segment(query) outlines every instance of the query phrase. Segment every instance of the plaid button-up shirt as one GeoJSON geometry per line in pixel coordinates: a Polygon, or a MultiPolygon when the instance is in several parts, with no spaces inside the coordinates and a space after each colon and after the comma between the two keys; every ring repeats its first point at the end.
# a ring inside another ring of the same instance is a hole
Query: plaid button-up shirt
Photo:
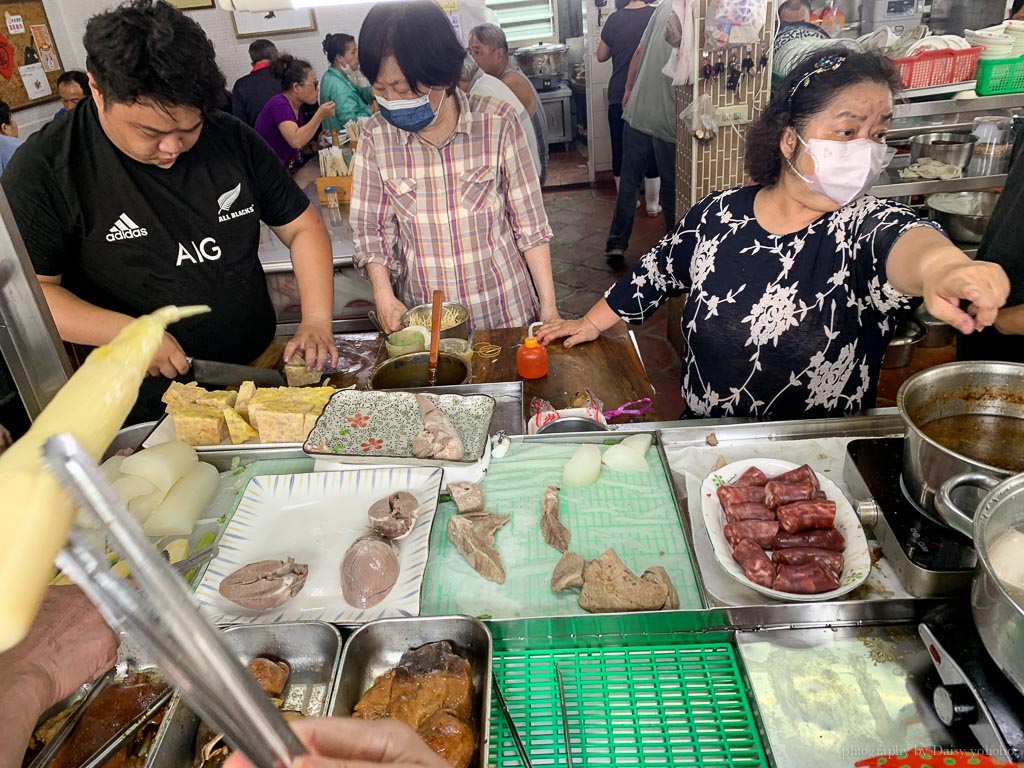
{"type": "Polygon", "coordinates": [[[469,308],[471,328],[494,328],[524,325],[537,317],[538,299],[522,252],[550,241],[552,236],[543,205],[538,177],[519,121],[509,104],[455,91],[459,115],[453,136],[441,147],[432,146],[413,133],[396,129],[377,114],[369,120],[359,140],[353,180],[351,222],[355,237],[355,265],[361,269],[372,263],[388,266],[397,297],[408,306],[429,303],[433,290],[442,289],[446,300],[459,302],[469,308]]]}

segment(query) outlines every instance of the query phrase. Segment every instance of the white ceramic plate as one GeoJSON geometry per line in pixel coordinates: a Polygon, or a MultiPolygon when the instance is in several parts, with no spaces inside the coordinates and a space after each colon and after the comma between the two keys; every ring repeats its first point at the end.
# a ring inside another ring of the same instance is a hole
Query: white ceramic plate
{"type": "Polygon", "coordinates": [[[259,476],[251,478],[241,500],[220,541],[220,555],[209,565],[196,592],[203,613],[217,624],[273,623],[317,620],[335,623],[361,623],[384,617],[416,616],[419,612],[420,592],[443,470],[439,468],[409,466],[332,472],[259,476]],[[370,504],[396,491],[409,491],[420,501],[420,514],[410,534],[398,542],[400,571],[395,587],[383,601],[365,610],[348,605],[341,592],[341,561],[352,542],[369,531],[367,512],[370,504]],[[267,559],[285,560],[289,556],[309,566],[306,583],[299,593],[279,607],[265,611],[247,610],[223,598],[217,589],[224,577],[246,564],[267,559]]]}
{"type": "Polygon", "coordinates": [[[742,568],[732,557],[732,550],[722,530],[726,520],[716,492],[719,486],[733,483],[745,470],[756,466],[771,478],[800,466],[791,462],[764,458],[735,461],[708,475],[701,485],[701,505],[707,531],[716,557],[723,569],[733,578],[759,593],[783,601],[811,602],[835,599],[859,587],[867,578],[871,565],[870,553],[861,522],[847,499],[835,484],[817,472],[820,487],[828,499],[836,502],[835,526],[845,538],[844,566],[840,578],[840,587],[831,591],[809,595],[789,593],[767,588],[753,582],[746,577],[742,568]]]}

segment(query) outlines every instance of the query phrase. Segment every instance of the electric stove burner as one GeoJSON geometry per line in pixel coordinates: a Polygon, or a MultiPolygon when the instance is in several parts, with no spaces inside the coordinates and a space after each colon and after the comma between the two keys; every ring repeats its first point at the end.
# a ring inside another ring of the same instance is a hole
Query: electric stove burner
{"type": "Polygon", "coordinates": [[[957,600],[945,604],[925,616],[919,627],[919,632],[942,681],[932,690],[932,702],[937,716],[944,725],[952,729],[968,728],[981,747],[989,756],[1013,763],[1024,762],[1024,695],[1012,685],[986,652],[977,631],[967,601],[957,600]]]}
{"type": "Polygon", "coordinates": [[[919,597],[934,597],[948,595],[969,587],[977,557],[970,540],[923,512],[905,492],[901,478],[903,438],[873,438],[850,441],[844,475],[847,484],[858,500],[858,512],[865,527],[870,529],[908,592],[919,597]]]}

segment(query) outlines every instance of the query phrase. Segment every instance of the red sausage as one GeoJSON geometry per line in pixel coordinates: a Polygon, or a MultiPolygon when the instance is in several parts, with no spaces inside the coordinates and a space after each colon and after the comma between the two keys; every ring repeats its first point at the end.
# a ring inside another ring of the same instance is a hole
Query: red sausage
{"type": "Polygon", "coordinates": [[[835,574],[822,564],[815,561],[804,565],[794,566],[781,564],[777,566],[777,572],[774,584],[774,589],[785,592],[800,594],[815,594],[839,588],[839,581],[835,574]]]}
{"type": "Polygon", "coordinates": [[[842,553],[813,547],[796,547],[785,549],[780,549],[773,551],[772,558],[778,564],[797,566],[817,561],[829,568],[834,574],[839,575],[842,571],[844,560],[842,553]]]}
{"type": "Polygon", "coordinates": [[[762,548],[753,539],[743,539],[736,546],[733,552],[734,559],[743,567],[746,577],[753,582],[766,587],[771,588],[775,580],[775,567],[762,548]]]}
{"type": "Polygon", "coordinates": [[[774,480],[779,482],[794,483],[810,483],[814,486],[816,491],[819,487],[819,482],[816,474],[812,468],[805,463],[804,465],[775,477],[774,480]]]}
{"type": "Polygon", "coordinates": [[[798,547],[812,547],[841,552],[845,549],[845,540],[841,533],[835,528],[816,529],[793,534],[782,532],[778,533],[770,543],[770,548],[774,550],[798,547]]]}
{"type": "Polygon", "coordinates": [[[724,524],[723,531],[726,539],[734,548],[743,538],[752,538],[759,546],[768,547],[779,530],[779,521],[746,520],[740,522],[724,524]]]}
{"type": "Polygon", "coordinates": [[[764,489],[760,487],[756,486],[737,487],[733,486],[720,486],[717,490],[718,498],[723,508],[736,504],[752,502],[764,503],[764,489]]]}
{"type": "Polygon", "coordinates": [[[836,504],[832,501],[802,501],[786,505],[778,508],[777,513],[781,528],[787,533],[793,534],[808,530],[830,528],[834,526],[836,504]]]}
{"type": "Polygon", "coordinates": [[[725,515],[728,522],[738,522],[746,520],[776,520],[776,515],[775,511],[770,509],[761,503],[755,502],[749,502],[727,506],[724,509],[725,515]]]}
{"type": "Polygon", "coordinates": [[[777,508],[794,502],[813,499],[817,489],[811,483],[788,483],[772,480],[766,485],[764,503],[771,508],[777,508]]]}
{"type": "Polygon", "coordinates": [[[768,476],[762,471],[755,467],[751,467],[742,474],[732,485],[736,487],[744,487],[755,486],[762,487],[766,485],[769,480],[768,476]]]}

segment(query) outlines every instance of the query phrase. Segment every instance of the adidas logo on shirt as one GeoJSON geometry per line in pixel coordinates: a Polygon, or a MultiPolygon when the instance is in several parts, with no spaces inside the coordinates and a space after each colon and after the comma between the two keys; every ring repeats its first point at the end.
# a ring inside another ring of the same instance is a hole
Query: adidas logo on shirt
{"type": "Polygon", "coordinates": [[[109,242],[139,238],[147,236],[149,232],[144,228],[138,226],[126,213],[122,213],[110,228],[105,238],[109,242]]]}

